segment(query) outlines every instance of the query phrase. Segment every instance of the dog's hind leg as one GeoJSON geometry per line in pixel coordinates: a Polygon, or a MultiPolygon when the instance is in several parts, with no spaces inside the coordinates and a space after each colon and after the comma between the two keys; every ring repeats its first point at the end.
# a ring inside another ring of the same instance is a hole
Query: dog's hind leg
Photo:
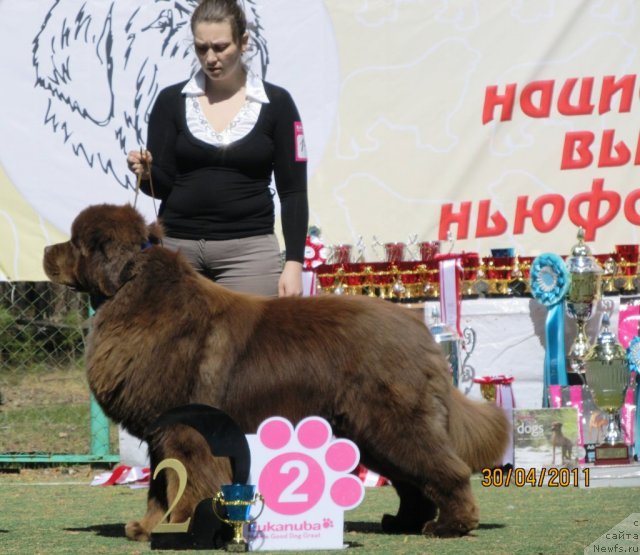
{"type": "Polygon", "coordinates": [[[423,534],[428,536],[451,537],[463,535],[478,527],[479,513],[471,488],[470,480],[471,470],[450,448],[436,448],[428,452],[429,462],[424,475],[426,479],[424,486],[425,495],[433,500],[438,507],[439,512],[437,520],[428,522],[423,526],[423,534]]]}
{"type": "Polygon", "coordinates": [[[423,493],[415,486],[405,482],[399,481],[391,483],[398,493],[400,501],[399,509],[396,515],[387,514],[383,515],[382,522],[382,529],[385,533],[394,534],[420,534],[426,522],[435,519],[437,512],[437,508],[433,501],[424,497],[423,493]]]}
{"type": "Polygon", "coordinates": [[[402,483],[415,484],[421,494],[424,505],[418,504],[418,496],[409,488],[401,488],[400,494],[405,493],[406,511],[401,507],[400,513],[404,516],[413,505],[421,507],[422,530],[423,534],[445,537],[460,536],[477,527],[479,519],[478,509],[470,485],[471,468],[454,452],[444,426],[439,430],[436,421],[432,419],[429,424],[414,426],[403,435],[408,439],[394,449],[386,463],[385,474],[394,485],[398,480],[402,483]],[[431,499],[438,508],[438,520],[425,519],[432,516],[433,511],[429,509],[431,499]]]}

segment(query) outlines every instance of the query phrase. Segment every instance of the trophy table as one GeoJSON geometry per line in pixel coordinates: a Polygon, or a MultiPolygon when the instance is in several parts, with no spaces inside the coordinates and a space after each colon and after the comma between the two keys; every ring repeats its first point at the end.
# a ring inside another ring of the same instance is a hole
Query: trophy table
{"type": "Polygon", "coordinates": [[[597,340],[584,359],[585,377],[595,403],[599,408],[607,414],[608,420],[607,431],[602,444],[596,446],[595,453],[595,465],[614,464],[626,464],[630,462],[629,448],[625,443],[619,424],[619,413],[624,401],[625,393],[629,383],[629,374],[628,361],[625,350],[609,329],[609,316],[606,312],[603,317],[601,330],[597,340]]]}

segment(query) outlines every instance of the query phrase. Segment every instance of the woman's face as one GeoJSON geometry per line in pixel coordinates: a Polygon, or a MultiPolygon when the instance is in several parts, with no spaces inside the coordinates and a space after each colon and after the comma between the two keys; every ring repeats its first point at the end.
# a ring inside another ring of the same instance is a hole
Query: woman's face
{"type": "Polygon", "coordinates": [[[194,29],[194,45],[196,54],[203,70],[210,80],[223,80],[232,76],[242,69],[241,57],[248,44],[248,36],[246,32],[239,42],[234,42],[231,26],[228,21],[220,22],[206,22],[198,23],[194,29]]]}

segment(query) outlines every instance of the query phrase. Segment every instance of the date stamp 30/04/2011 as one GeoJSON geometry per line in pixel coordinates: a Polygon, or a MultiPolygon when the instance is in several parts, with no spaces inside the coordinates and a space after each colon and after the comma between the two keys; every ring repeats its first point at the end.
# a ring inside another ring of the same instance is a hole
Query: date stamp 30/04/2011
{"type": "Polygon", "coordinates": [[[508,467],[484,468],[482,472],[481,486],[486,487],[507,487],[511,486],[520,487],[553,487],[560,488],[584,486],[589,488],[589,468],[559,468],[553,467],[525,468],[506,466],[508,467]]]}

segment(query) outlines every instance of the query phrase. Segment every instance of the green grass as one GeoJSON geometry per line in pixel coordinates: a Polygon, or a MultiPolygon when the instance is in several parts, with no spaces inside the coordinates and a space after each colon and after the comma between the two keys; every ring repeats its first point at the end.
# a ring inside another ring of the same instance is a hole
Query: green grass
{"type": "Polygon", "coordinates": [[[2,432],[0,439],[0,453],[17,450],[21,452],[80,453],[88,451],[89,423],[89,406],[69,406],[60,404],[43,407],[28,407],[0,413],[0,428],[2,432]],[[33,428],[33,421],[38,421],[37,435],[33,428]]]}
{"type": "MultiPolygon", "coordinates": [[[[392,488],[368,489],[363,505],[345,514],[346,527],[345,540],[353,547],[347,552],[365,554],[461,554],[582,554],[586,546],[634,512],[640,512],[640,488],[482,488],[476,477],[472,483],[482,512],[480,528],[467,537],[447,540],[428,539],[418,536],[389,536],[381,533],[379,522],[383,512],[396,512],[397,498],[392,488]]],[[[93,472],[89,467],[66,468],[25,469],[19,474],[0,474],[0,551],[1,555],[118,554],[149,553],[149,544],[129,542],[124,536],[124,523],[144,515],[146,490],[132,490],[125,487],[89,487],[93,472]]],[[[0,451],[87,453],[89,448],[89,394],[82,366],[58,369],[48,368],[14,373],[0,368],[0,387],[4,404],[0,405],[0,451]]],[[[112,449],[117,450],[117,428],[111,425],[112,449]]]]}
{"type": "MultiPolygon", "coordinates": [[[[391,487],[368,489],[363,504],[345,514],[346,528],[345,539],[352,547],[348,552],[366,554],[517,554],[582,554],[585,547],[634,512],[639,512],[640,488],[482,488],[478,479],[474,479],[473,486],[481,508],[481,526],[471,536],[454,539],[427,539],[420,536],[390,536],[381,533],[379,523],[382,513],[395,511],[398,499],[391,487]]],[[[146,490],[133,490],[122,486],[110,487],[89,487],[92,471],[86,468],[72,475],[64,475],[54,471],[23,471],[20,475],[0,474],[0,551],[3,555],[112,554],[122,555],[151,552],[148,544],[131,542],[124,538],[123,526],[129,519],[141,517],[145,508],[146,490]]],[[[305,552],[311,555],[324,552],[305,552]]],[[[168,554],[182,552],[161,551],[168,554]]]]}
{"type": "MultiPolygon", "coordinates": [[[[2,403],[0,407],[0,453],[30,453],[89,454],[91,442],[90,425],[90,396],[84,369],[81,365],[73,365],[65,368],[28,369],[20,372],[4,368],[0,369],[0,392],[2,396],[2,403]]],[[[117,426],[111,424],[110,431],[111,450],[117,452],[118,441],[117,434],[117,426]]]]}

